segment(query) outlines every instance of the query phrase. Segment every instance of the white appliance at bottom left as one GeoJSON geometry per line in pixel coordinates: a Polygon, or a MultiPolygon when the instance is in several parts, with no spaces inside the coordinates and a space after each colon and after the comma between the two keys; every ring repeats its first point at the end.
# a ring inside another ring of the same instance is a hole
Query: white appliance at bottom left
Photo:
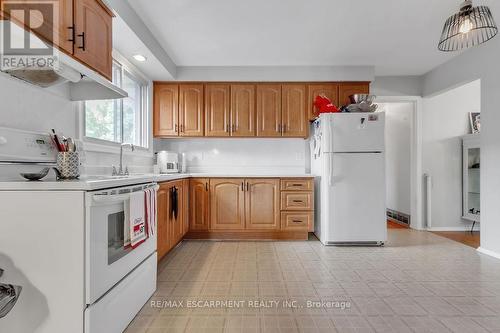
{"type": "Polygon", "coordinates": [[[131,191],[143,189],[156,184],[141,184],[92,192],[80,190],[0,190],[0,267],[3,271],[0,284],[23,287],[17,302],[7,315],[0,319],[0,332],[26,332],[49,333],[59,332],[90,333],[121,333],[156,290],[157,263],[156,246],[156,236],[149,237],[145,242],[132,249],[118,245],[124,236],[124,203],[131,191]]]}
{"type": "MultiPolygon", "coordinates": [[[[55,153],[46,134],[0,128],[0,271],[0,286],[15,286],[17,301],[0,320],[0,332],[27,333],[57,333],[61,332],[82,333],[121,333],[155,291],[157,271],[156,236],[152,236],[135,248],[124,248],[123,243],[126,224],[125,203],[133,192],[157,186],[149,177],[122,179],[104,176],[70,181],[58,181],[51,179],[35,182],[26,182],[19,175],[20,170],[37,171],[41,168],[55,163],[55,153]]],[[[0,311],[4,308],[1,301],[8,299],[3,297],[5,288],[0,290],[0,311]]]]}
{"type": "Polygon", "coordinates": [[[136,247],[124,246],[126,242],[128,219],[127,220],[126,204],[132,193],[158,187],[155,183],[149,183],[90,192],[86,192],[85,255],[85,298],[87,306],[85,312],[85,333],[98,333],[119,332],[123,331],[156,289],[156,252],[157,240],[155,231],[141,244],[136,247]]]}

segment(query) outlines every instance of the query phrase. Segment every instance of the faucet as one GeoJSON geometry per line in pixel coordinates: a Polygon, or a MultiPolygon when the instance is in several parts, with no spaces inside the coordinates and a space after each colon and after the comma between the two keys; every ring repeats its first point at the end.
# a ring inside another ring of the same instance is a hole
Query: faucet
{"type": "Polygon", "coordinates": [[[124,171],[123,166],[123,148],[126,147],[130,147],[131,151],[133,152],[135,149],[134,145],[129,143],[122,143],[120,147],[120,162],[118,172],[114,166],[113,167],[112,175],[115,176],[120,176],[127,175],[129,174],[127,166],[124,171]]]}

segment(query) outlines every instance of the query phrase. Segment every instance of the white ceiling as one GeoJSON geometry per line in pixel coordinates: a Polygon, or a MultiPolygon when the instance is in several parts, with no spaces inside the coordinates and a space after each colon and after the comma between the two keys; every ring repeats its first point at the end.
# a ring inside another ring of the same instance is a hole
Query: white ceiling
{"type": "Polygon", "coordinates": [[[164,80],[170,78],[170,74],[156,57],[143,43],[140,39],[124,21],[118,15],[114,18],[113,25],[113,47],[117,51],[151,80],[164,80]],[[147,58],[147,61],[143,62],[138,62],[132,56],[140,54],[147,58]]]}
{"type": "MultiPolygon", "coordinates": [[[[420,75],[445,62],[457,53],[448,54],[437,51],[437,44],[445,19],[458,9],[461,0],[249,0],[245,1],[231,0],[127,0],[166,51],[178,66],[350,66],[367,65],[375,66],[376,75],[420,75]]],[[[500,4],[494,0],[477,0],[476,4],[488,4],[495,14],[500,15],[500,4]]]]}

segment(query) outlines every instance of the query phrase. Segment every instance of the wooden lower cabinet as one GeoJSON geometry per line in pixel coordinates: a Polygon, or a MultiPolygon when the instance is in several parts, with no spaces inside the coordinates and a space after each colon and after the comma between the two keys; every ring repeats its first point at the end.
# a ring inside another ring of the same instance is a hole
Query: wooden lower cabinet
{"type": "Polygon", "coordinates": [[[171,182],[169,195],[171,196],[171,203],[170,201],[171,208],[170,213],[171,235],[169,243],[171,248],[175,247],[182,239],[184,235],[184,220],[185,212],[183,211],[184,207],[184,196],[185,190],[183,184],[183,180],[171,182]]]}
{"type": "Polygon", "coordinates": [[[280,210],[279,206],[280,186],[280,179],[246,179],[245,194],[245,229],[261,229],[278,230],[280,227],[280,210]]]}
{"type": "Polygon", "coordinates": [[[245,223],[244,217],[245,213],[244,206],[245,202],[244,193],[244,185],[245,187],[244,179],[210,179],[210,229],[215,230],[240,230],[244,229],[245,223]]]}
{"type": "Polygon", "coordinates": [[[169,210],[170,212],[169,201],[169,185],[165,183],[161,184],[157,194],[157,253],[158,261],[165,256],[170,249],[169,239],[170,227],[169,210]]]}
{"type": "Polygon", "coordinates": [[[281,210],[313,210],[313,192],[281,192],[281,210]]]}
{"type": "Polygon", "coordinates": [[[185,178],[182,182],[183,192],[183,203],[182,207],[183,217],[183,238],[189,230],[189,218],[190,214],[189,210],[190,190],[190,180],[185,178]]]}
{"type": "Polygon", "coordinates": [[[157,236],[157,248],[158,260],[160,260],[182,240],[187,231],[187,223],[188,215],[187,206],[187,197],[189,189],[185,180],[178,180],[176,181],[161,183],[158,191],[157,200],[158,227],[157,236]]]}
{"type": "Polygon", "coordinates": [[[284,230],[304,230],[306,229],[310,231],[310,227],[313,222],[314,215],[312,211],[297,212],[291,211],[281,212],[281,228],[284,230]]]}
{"type": "Polygon", "coordinates": [[[205,178],[193,178],[189,180],[190,187],[189,194],[189,230],[194,231],[205,231],[209,229],[209,179],[205,178]]]}
{"type": "Polygon", "coordinates": [[[186,237],[194,239],[307,239],[309,230],[313,230],[313,179],[263,178],[213,178],[211,179],[192,179],[190,185],[190,229],[186,237]],[[291,204],[283,204],[282,200],[289,197],[290,200],[291,204]],[[299,204],[293,200],[300,200],[303,202],[299,204]],[[289,191],[285,189],[295,189],[295,191],[289,191]]]}
{"type": "Polygon", "coordinates": [[[303,231],[314,232],[314,180],[310,178],[287,178],[285,179],[281,179],[281,230],[288,231],[303,231]]]}

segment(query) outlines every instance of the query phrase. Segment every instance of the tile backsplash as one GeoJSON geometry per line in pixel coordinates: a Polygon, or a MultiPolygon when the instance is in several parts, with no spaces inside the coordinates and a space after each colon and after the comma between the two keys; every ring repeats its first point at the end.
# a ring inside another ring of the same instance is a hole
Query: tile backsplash
{"type": "Polygon", "coordinates": [[[301,139],[273,139],[233,138],[227,139],[205,138],[199,139],[192,138],[188,139],[154,139],[154,152],[165,150],[186,154],[187,172],[204,172],[245,173],[304,173],[309,171],[309,144],[307,140],[301,139]]]}

